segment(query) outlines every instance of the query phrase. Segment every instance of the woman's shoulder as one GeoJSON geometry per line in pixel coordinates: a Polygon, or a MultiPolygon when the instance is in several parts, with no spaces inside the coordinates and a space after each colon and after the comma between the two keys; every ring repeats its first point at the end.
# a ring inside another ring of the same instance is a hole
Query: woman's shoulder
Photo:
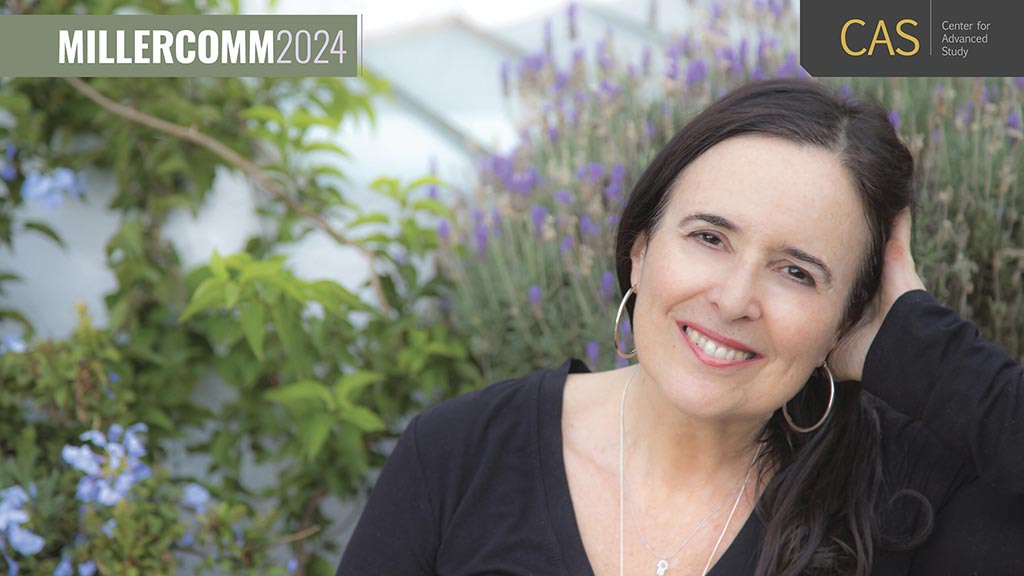
{"type": "Polygon", "coordinates": [[[524,375],[496,382],[446,401],[423,412],[415,418],[417,442],[421,448],[449,451],[453,448],[470,449],[487,447],[530,432],[538,425],[539,410],[557,399],[560,403],[561,395],[567,375],[578,360],[570,359],[558,367],[535,371],[524,375]]]}

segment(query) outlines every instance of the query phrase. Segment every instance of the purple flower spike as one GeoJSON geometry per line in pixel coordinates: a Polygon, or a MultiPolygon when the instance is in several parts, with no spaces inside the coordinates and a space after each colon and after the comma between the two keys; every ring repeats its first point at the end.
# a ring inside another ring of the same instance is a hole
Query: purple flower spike
{"type": "Polygon", "coordinates": [[[1017,130],[1021,130],[1021,119],[1020,115],[1018,111],[1014,110],[1009,114],[1007,122],[1007,126],[1012,129],[1017,130]]]}
{"type": "Polygon", "coordinates": [[[612,182],[617,183],[621,185],[623,183],[626,171],[624,166],[620,164],[614,164],[610,171],[610,178],[612,182]]]}
{"type": "Polygon", "coordinates": [[[592,162],[579,169],[577,174],[579,178],[583,179],[590,182],[598,182],[604,175],[604,167],[601,163],[592,162]]]}
{"type": "Polygon", "coordinates": [[[531,285],[528,290],[529,300],[530,304],[536,305],[541,303],[542,299],[542,291],[540,287],[536,285],[531,285]]]}
{"type": "Polygon", "coordinates": [[[1024,90],[1024,77],[1015,77],[1014,82],[1015,86],[1020,90],[1024,90]]]}
{"type": "Polygon", "coordinates": [[[574,200],[573,196],[569,190],[565,189],[562,189],[555,192],[554,196],[557,201],[567,205],[571,205],[574,200]]]}
{"type": "Polygon", "coordinates": [[[542,236],[543,227],[547,214],[547,210],[543,206],[537,205],[533,205],[531,209],[531,220],[535,235],[538,237],[542,236]]]}
{"type": "Polygon", "coordinates": [[[580,221],[580,231],[585,236],[594,236],[600,233],[600,226],[594,222],[588,215],[583,215],[580,221]]]}
{"type": "Polygon", "coordinates": [[[899,132],[900,126],[900,115],[898,111],[894,109],[888,113],[888,120],[892,125],[895,131],[899,132]]]}
{"type": "Polygon", "coordinates": [[[488,227],[484,224],[479,224],[475,229],[475,240],[477,253],[481,256],[485,255],[487,250],[489,231],[488,227]]]}
{"type": "Polygon", "coordinates": [[[446,219],[442,219],[439,223],[437,227],[437,232],[438,236],[441,241],[445,241],[449,239],[451,232],[451,227],[449,221],[446,219]]]}
{"type": "Polygon", "coordinates": [[[615,278],[611,271],[606,271],[602,274],[601,285],[601,289],[600,289],[602,298],[611,301],[614,297],[615,278]]]}
{"type": "Polygon", "coordinates": [[[571,236],[566,236],[563,240],[560,246],[560,252],[564,254],[568,252],[573,248],[574,244],[574,238],[571,236]]]}
{"type": "Polygon", "coordinates": [[[596,366],[599,360],[600,346],[598,342],[594,341],[590,341],[586,344],[585,353],[587,360],[591,367],[596,366]]]}
{"type": "Polygon", "coordinates": [[[702,82],[706,79],[708,71],[707,63],[701,58],[697,58],[690,61],[687,66],[686,75],[686,84],[691,87],[702,82]]]}
{"type": "Polygon", "coordinates": [[[769,7],[773,14],[776,19],[781,18],[785,7],[785,3],[781,0],[768,0],[769,7]]]}

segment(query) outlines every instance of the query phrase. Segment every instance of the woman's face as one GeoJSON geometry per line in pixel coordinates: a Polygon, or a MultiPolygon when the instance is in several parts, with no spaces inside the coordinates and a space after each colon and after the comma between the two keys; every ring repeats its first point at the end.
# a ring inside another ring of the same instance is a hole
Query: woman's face
{"type": "Polygon", "coordinates": [[[633,247],[631,282],[637,286],[633,332],[641,367],[677,409],[694,417],[764,419],[795,395],[834,345],[845,306],[868,243],[868,230],[859,196],[835,153],[764,135],[743,135],[718,143],[690,164],[672,188],[666,210],[648,243],[641,237],[633,247]]]}

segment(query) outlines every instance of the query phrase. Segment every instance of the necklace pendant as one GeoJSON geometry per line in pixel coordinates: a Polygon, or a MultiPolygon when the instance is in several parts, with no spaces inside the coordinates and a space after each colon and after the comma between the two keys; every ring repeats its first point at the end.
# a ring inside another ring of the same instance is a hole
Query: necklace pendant
{"type": "Polygon", "coordinates": [[[664,576],[669,566],[668,561],[662,558],[657,565],[657,576],[664,576]]]}

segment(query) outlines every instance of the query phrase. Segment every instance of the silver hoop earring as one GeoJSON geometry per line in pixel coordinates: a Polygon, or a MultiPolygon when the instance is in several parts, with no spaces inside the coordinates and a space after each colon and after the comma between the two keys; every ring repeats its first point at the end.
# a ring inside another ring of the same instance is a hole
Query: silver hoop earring
{"type": "Polygon", "coordinates": [[[620,303],[613,328],[613,338],[615,349],[618,355],[625,359],[636,357],[636,352],[635,345],[633,350],[629,352],[623,351],[620,345],[619,336],[619,326],[623,312],[626,306],[626,304],[631,295],[635,294],[634,287],[631,286],[627,291],[620,303]]]}
{"type": "Polygon", "coordinates": [[[822,366],[828,376],[830,389],[828,405],[824,414],[817,423],[809,427],[801,427],[795,424],[789,413],[787,408],[788,402],[783,405],[783,415],[790,428],[799,433],[808,433],[816,430],[824,424],[830,414],[833,405],[835,393],[835,384],[833,376],[825,361],[822,366]]]}

